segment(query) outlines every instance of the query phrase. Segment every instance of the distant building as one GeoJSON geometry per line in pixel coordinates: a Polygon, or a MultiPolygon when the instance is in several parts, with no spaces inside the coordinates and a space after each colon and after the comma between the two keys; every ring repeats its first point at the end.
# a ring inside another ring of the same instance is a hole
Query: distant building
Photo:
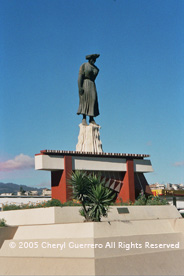
{"type": "Polygon", "coordinates": [[[0,194],[2,196],[12,196],[14,194],[12,193],[4,193],[0,194]]]}
{"type": "Polygon", "coordinates": [[[51,190],[47,189],[43,189],[42,192],[42,196],[51,196],[51,190]]]}
{"type": "Polygon", "coordinates": [[[172,184],[171,183],[167,183],[166,188],[167,190],[171,190],[172,188],[172,184]]]}
{"type": "Polygon", "coordinates": [[[38,195],[38,191],[26,191],[24,194],[24,195],[29,196],[37,196],[38,195]]]}
{"type": "Polygon", "coordinates": [[[166,185],[157,183],[149,185],[152,192],[154,196],[161,195],[182,195],[183,197],[184,193],[184,184],[175,184],[167,183],[166,185]]]}
{"type": "Polygon", "coordinates": [[[22,193],[20,190],[18,193],[17,191],[17,196],[37,196],[38,195],[38,191],[25,191],[22,195],[22,193]]]}
{"type": "Polygon", "coordinates": [[[36,195],[38,195],[38,191],[33,191],[35,190],[31,191],[30,190],[30,195],[38,196],[36,195]]]}
{"type": "Polygon", "coordinates": [[[183,190],[184,190],[184,184],[179,184],[179,188],[183,190]]]}
{"type": "Polygon", "coordinates": [[[179,185],[175,184],[172,184],[172,189],[177,190],[179,189],[179,185]]]}
{"type": "Polygon", "coordinates": [[[156,183],[154,184],[149,185],[154,196],[162,195],[162,191],[165,189],[165,185],[163,184],[156,183]]]}
{"type": "Polygon", "coordinates": [[[169,190],[184,190],[184,184],[175,184],[167,183],[166,188],[169,190]]]}
{"type": "Polygon", "coordinates": [[[150,190],[155,189],[165,189],[165,185],[163,184],[156,183],[154,184],[149,185],[149,187],[152,189],[150,190]]]}

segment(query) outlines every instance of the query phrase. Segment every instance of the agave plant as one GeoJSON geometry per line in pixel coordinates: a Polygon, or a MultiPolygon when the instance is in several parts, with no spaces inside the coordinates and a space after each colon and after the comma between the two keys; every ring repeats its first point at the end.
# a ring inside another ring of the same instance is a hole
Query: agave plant
{"type": "Polygon", "coordinates": [[[105,183],[100,179],[102,178],[98,175],[92,174],[93,175],[88,175],[84,172],[80,171],[77,171],[71,174],[70,183],[73,187],[73,190],[74,198],[81,201],[82,206],[83,206],[82,210],[80,210],[81,215],[85,216],[86,221],[100,221],[102,216],[107,216],[107,213],[110,205],[114,202],[115,196],[115,192],[114,192],[108,188],[105,187],[105,183]]]}
{"type": "Polygon", "coordinates": [[[73,187],[73,196],[74,198],[79,200],[82,201],[87,192],[88,188],[87,181],[88,183],[88,178],[86,173],[81,171],[76,171],[72,173],[70,177],[69,182],[73,187]]]}
{"type": "Polygon", "coordinates": [[[73,195],[74,199],[79,200],[81,203],[83,207],[81,214],[84,214],[85,219],[88,221],[90,220],[86,207],[86,195],[88,192],[88,178],[85,172],[80,171],[76,171],[72,173],[69,180],[69,184],[73,187],[73,195]]]}
{"type": "Polygon", "coordinates": [[[89,205],[88,213],[89,215],[93,220],[94,221],[100,221],[102,216],[107,217],[107,213],[110,205],[114,202],[115,194],[110,189],[105,187],[102,183],[98,183],[96,186],[92,186],[91,190],[88,196],[90,204],[89,205]]]}

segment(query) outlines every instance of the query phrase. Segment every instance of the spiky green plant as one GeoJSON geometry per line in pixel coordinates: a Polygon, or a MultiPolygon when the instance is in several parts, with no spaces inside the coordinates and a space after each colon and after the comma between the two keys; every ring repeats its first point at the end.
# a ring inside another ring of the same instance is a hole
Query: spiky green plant
{"type": "Polygon", "coordinates": [[[71,174],[69,182],[73,187],[73,195],[74,199],[83,200],[83,198],[87,192],[87,186],[88,178],[85,172],[80,171],[76,171],[71,174]]]}
{"type": "Polygon", "coordinates": [[[69,183],[73,186],[73,195],[75,199],[80,200],[80,201],[82,205],[82,210],[80,210],[80,214],[84,216],[87,222],[88,221],[100,221],[102,216],[107,216],[107,213],[110,205],[114,202],[115,196],[116,196],[114,192],[108,188],[105,187],[105,184],[101,179],[100,175],[94,175],[96,174],[88,175],[84,172],[80,171],[77,171],[72,173],[69,183]]]}
{"type": "Polygon", "coordinates": [[[90,221],[90,218],[87,211],[86,206],[86,200],[87,202],[86,196],[88,192],[88,178],[85,172],[81,171],[76,171],[72,173],[69,180],[69,184],[73,187],[73,195],[74,199],[79,200],[81,203],[83,208],[81,209],[83,210],[81,214],[83,213],[86,220],[89,221],[90,221]]]}
{"type": "Polygon", "coordinates": [[[109,206],[114,202],[115,194],[115,193],[108,188],[105,187],[104,184],[99,182],[99,183],[91,187],[91,191],[90,191],[88,196],[89,202],[89,206],[88,213],[90,217],[91,217],[93,221],[101,221],[101,217],[107,217],[107,213],[109,209],[109,206]]]}

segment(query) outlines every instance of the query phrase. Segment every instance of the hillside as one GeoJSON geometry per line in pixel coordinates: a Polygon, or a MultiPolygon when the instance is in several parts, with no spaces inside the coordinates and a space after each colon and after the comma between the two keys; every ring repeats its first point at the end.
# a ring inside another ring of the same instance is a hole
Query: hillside
{"type": "Polygon", "coordinates": [[[12,183],[4,183],[0,182],[0,194],[3,193],[18,193],[16,192],[20,191],[20,187],[24,188],[23,189],[23,190],[28,191],[35,190],[33,191],[38,191],[40,194],[44,188],[28,187],[30,186],[16,184],[12,183]]]}

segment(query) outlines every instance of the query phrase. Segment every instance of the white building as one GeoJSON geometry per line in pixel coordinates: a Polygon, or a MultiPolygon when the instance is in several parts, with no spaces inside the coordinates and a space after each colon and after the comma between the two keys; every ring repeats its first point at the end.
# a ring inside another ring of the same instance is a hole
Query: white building
{"type": "Polygon", "coordinates": [[[150,190],[155,189],[153,190],[158,189],[165,189],[165,185],[164,184],[154,183],[156,184],[152,184],[148,186],[152,189],[150,190]]]}
{"type": "Polygon", "coordinates": [[[1,194],[0,195],[1,196],[12,196],[12,193],[3,193],[1,194]]]}
{"type": "Polygon", "coordinates": [[[51,196],[51,190],[47,189],[43,189],[42,194],[42,196],[51,196]]]}
{"type": "Polygon", "coordinates": [[[175,184],[167,183],[166,188],[169,190],[184,190],[184,184],[175,184]]]}

